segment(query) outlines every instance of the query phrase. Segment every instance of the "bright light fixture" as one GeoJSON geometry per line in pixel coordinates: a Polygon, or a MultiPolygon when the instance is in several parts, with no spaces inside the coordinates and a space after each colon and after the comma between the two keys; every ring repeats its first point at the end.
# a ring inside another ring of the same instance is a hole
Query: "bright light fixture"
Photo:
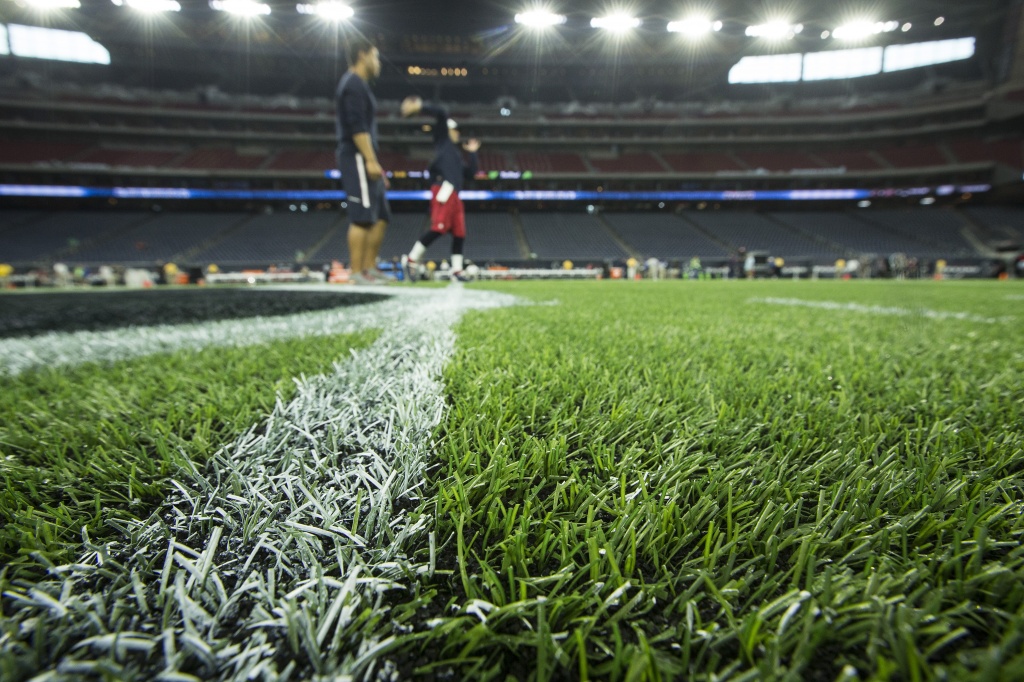
{"type": "Polygon", "coordinates": [[[864,20],[849,23],[835,28],[832,33],[835,38],[839,40],[851,41],[862,40],[875,35],[888,32],[893,32],[899,29],[900,25],[898,21],[880,22],[875,22],[864,20]]]}
{"type": "Polygon", "coordinates": [[[83,32],[60,30],[40,27],[11,24],[7,27],[10,46],[10,53],[14,56],[81,63],[110,65],[110,52],[102,45],[83,32]]]}
{"type": "Polygon", "coordinates": [[[680,33],[694,37],[705,35],[714,32],[721,31],[724,22],[718,21],[713,21],[705,17],[691,17],[678,21],[668,22],[667,29],[669,32],[680,33]]]}
{"type": "Polygon", "coordinates": [[[905,33],[910,31],[912,27],[912,24],[908,22],[908,23],[903,24],[901,31],[905,33]]]}
{"type": "Polygon", "coordinates": [[[815,52],[804,55],[802,77],[804,81],[814,81],[836,79],[846,79],[874,75],[881,73],[883,64],[883,47],[869,47],[856,49],[815,52]]]}
{"type": "Polygon", "coordinates": [[[112,0],[112,3],[118,6],[127,6],[144,13],[180,12],[182,6],[175,0],[112,0]]]}
{"type": "Polygon", "coordinates": [[[900,45],[892,45],[886,48],[884,66],[884,72],[891,72],[969,59],[976,54],[976,38],[970,37],[957,39],[900,45]]]}
{"type": "Polygon", "coordinates": [[[209,4],[212,9],[229,13],[241,16],[252,17],[262,15],[268,15],[272,12],[269,5],[257,2],[253,0],[210,0],[209,4]]]}
{"type": "Polygon", "coordinates": [[[42,10],[65,9],[77,9],[81,7],[79,0],[26,0],[28,5],[34,8],[42,10]]]}
{"type": "Polygon", "coordinates": [[[296,9],[301,14],[316,15],[326,20],[336,22],[341,22],[350,19],[354,16],[354,12],[353,8],[344,3],[331,0],[314,4],[297,4],[296,9]]]}
{"type": "Polygon", "coordinates": [[[934,22],[934,25],[938,27],[939,26],[943,25],[945,22],[945,18],[941,16],[937,18],[936,18],[934,22]]]}
{"type": "Polygon", "coordinates": [[[728,78],[730,84],[796,82],[801,80],[803,60],[803,54],[785,54],[783,55],[749,56],[741,58],[739,62],[731,68],[728,78]]]}
{"type": "Polygon", "coordinates": [[[802,24],[791,24],[787,21],[776,20],[761,25],[749,26],[746,30],[747,37],[755,37],[773,39],[790,39],[802,32],[804,28],[802,24]]]}
{"type": "Polygon", "coordinates": [[[567,19],[564,15],[557,14],[546,10],[532,10],[526,12],[515,14],[515,22],[522,25],[535,28],[542,28],[565,24],[567,19]]]}
{"type": "Polygon", "coordinates": [[[640,19],[624,13],[616,13],[598,18],[592,18],[590,27],[603,29],[615,32],[623,32],[637,28],[643,23],[640,19]]]}

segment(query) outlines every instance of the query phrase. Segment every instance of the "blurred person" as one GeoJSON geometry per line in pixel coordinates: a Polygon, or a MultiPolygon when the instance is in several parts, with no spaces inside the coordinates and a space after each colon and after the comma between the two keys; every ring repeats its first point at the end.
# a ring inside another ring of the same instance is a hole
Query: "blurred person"
{"type": "Polygon", "coordinates": [[[701,261],[699,256],[695,255],[689,261],[688,273],[689,279],[698,279],[701,277],[703,270],[701,261]]]}
{"type": "Polygon", "coordinates": [[[430,213],[431,225],[429,230],[419,238],[408,254],[402,257],[403,267],[408,275],[414,272],[429,246],[443,234],[452,233],[450,279],[455,280],[464,280],[465,209],[459,194],[466,182],[474,177],[479,169],[478,151],[482,144],[475,138],[460,144],[461,137],[457,122],[451,118],[444,107],[424,104],[421,98],[413,96],[405,99],[401,106],[402,116],[409,117],[422,113],[435,117],[432,131],[435,153],[429,169],[432,180],[430,213]],[[468,159],[464,159],[461,149],[468,153],[468,159]]]}
{"type": "Polygon", "coordinates": [[[53,265],[54,279],[56,286],[61,287],[69,287],[73,283],[73,279],[71,271],[67,265],[62,262],[58,262],[53,265]]]}
{"type": "Polygon", "coordinates": [[[380,248],[391,214],[386,194],[386,180],[377,156],[379,150],[376,100],[368,83],[380,75],[381,69],[379,51],[373,43],[364,37],[357,36],[350,39],[347,48],[347,56],[350,67],[340,80],[335,93],[337,146],[336,153],[343,188],[346,193],[350,223],[348,234],[348,242],[352,263],[353,281],[358,284],[381,283],[385,280],[374,272],[380,248]]]}

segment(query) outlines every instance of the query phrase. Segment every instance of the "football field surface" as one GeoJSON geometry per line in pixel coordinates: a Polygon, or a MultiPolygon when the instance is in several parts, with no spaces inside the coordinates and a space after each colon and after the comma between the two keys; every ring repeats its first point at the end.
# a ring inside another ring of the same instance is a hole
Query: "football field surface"
{"type": "Polygon", "coordinates": [[[375,679],[1014,680],[1024,675],[1024,288],[1015,282],[604,281],[394,288],[391,300],[290,316],[0,339],[0,589],[0,679],[375,679]]]}

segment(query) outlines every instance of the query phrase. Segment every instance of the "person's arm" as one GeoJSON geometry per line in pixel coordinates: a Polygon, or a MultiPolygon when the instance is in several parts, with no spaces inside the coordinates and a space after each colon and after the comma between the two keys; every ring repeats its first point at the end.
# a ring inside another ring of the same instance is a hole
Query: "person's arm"
{"type": "Polygon", "coordinates": [[[401,114],[405,117],[409,117],[421,114],[435,117],[435,121],[431,132],[435,143],[442,141],[448,138],[448,131],[447,124],[449,116],[448,111],[443,107],[425,104],[419,96],[410,96],[403,101],[401,107],[401,114]]]}
{"type": "Polygon", "coordinates": [[[448,139],[449,135],[448,130],[448,124],[449,114],[447,108],[426,104],[421,105],[421,113],[434,117],[435,121],[432,128],[432,135],[435,143],[441,141],[448,139]]]}
{"type": "Polygon", "coordinates": [[[474,178],[479,170],[479,158],[477,153],[481,146],[479,140],[475,138],[471,138],[463,144],[463,148],[468,154],[468,163],[464,164],[463,170],[465,179],[470,180],[474,178]]]}

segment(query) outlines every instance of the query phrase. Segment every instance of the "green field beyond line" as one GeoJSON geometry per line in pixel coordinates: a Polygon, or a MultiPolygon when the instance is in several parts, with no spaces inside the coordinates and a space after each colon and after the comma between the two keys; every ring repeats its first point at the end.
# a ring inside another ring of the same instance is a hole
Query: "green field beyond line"
{"type": "MultiPolygon", "coordinates": [[[[412,519],[429,519],[430,542],[412,550],[404,590],[383,588],[374,601],[333,597],[347,577],[342,553],[324,539],[323,574],[334,582],[286,595],[257,575],[277,610],[259,617],[285,622],[268,669],[327,680],[336,664],[397,679],[648,680],[1024,680],[1024,289],[1011,282],[499,282],[472,287],[514,294],[534,304],[468,312],[457,326],[456,353],[443,372],[447,402],[421,503],[409,503],[412,519]]],[[[57,562],[73,562],[82,524],[95,536],[114,532],[108,522],[151,513],[181,455],[199,461],[259,421],[296,373],[312,373],[374,337],[295,339],[252,349],[220,350],[75,369],[35,371],[7,379],[0,407],[3,492],[0,588],[33,565],[28,553],[39,550],[57,562]],[[162,398],[175,385],[198,403],[180,404],[162,398]]],[[[27,679],[56,663],[17,636],[9,598],[0,613],[0,678],[27,679]]],[[[159,630],[129,640],[139,649],[79,649],[112,671],[151,670],[168,654],[159,630]]],[[[230,652],[190,658],[180,652],[199,645],[178,633],[176,679],[231,679],[230,652]]],[[[149,588],[160,581],[161,560],[138,580],[149,588]]],[[[52,607],[47,622],[59,629],[59,608],[52,607]]]]}
{"type": "Polygon", "coordinates": [[[1024,343],[1019,316],[990,323],[929,318],[925,312],[967,313],[984,320],[1020,314],[1019,288],[992,284],[731,282],[727,283],[512,284],[495,288],[555,304],[471,314],[459,327],[460,350],[445,375],[452,406],[444,430],[435,514],[449,578],[438,582],[439,597],[463,609],[418,642],[419,673],[452,669],[460,679],[534,673],[536,678],[674,679],[1020,679],[1024,674],[1024,553],[1023,548],[1024,343]],[[854,303],[865,309],[830,310],[750,301],[765,298],[854,303]]]}

